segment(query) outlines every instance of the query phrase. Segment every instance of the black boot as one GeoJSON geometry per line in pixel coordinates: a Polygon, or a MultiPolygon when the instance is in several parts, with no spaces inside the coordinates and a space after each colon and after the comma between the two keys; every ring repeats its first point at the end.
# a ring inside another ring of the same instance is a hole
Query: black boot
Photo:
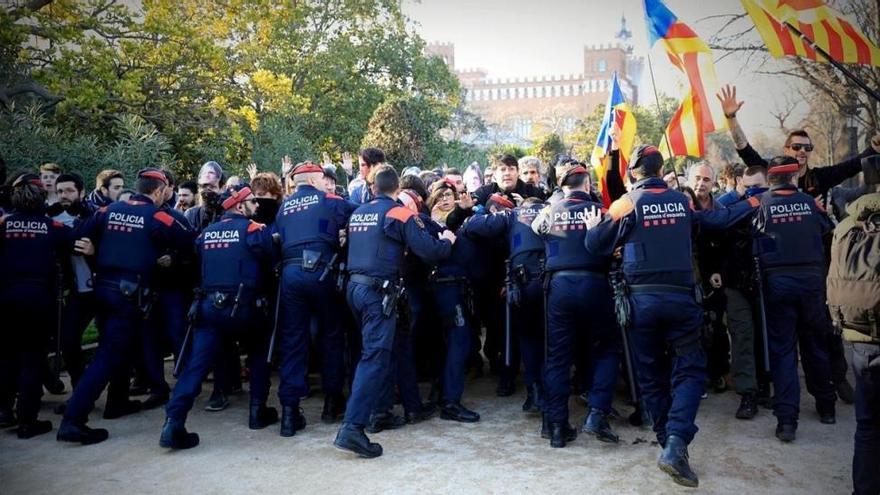
{"type": "Polygon", "coordinates": [[[552,448],[561,448],[565,447],[567,442],[573,442],[577,437],[577,431],[570,424],[566,423],[549,423],[550,435],[550,443],[552,448]]]}
{"type": "Polygon", "coordinates": [[[431,403],[421,405],[420,410],[406,412],[404,416],[407,424],[415,424],[431,418],[436,414],[438,409],[436,405],[431,403]]]}
{"type": "Polygon", "coordinates": [[[797,425],[792,423],[778,423],[775,434],[778,439],[784,443],[789,443],[795,441],[796,435],[797,425]]]}
{"type": "Polygon", "coordinates": [[[151,393],[147,399],[142,402],[142,410],[150,410],[158,408],[165,405],[169,400],[169,393],[151,393]]]}
{"type": "Polygon", "coordinates": [[[45,381],[44,386],[48,392],[52,395],[61,395],[65,393],[65,387],[63,383],[58,376],[54,376],[46,377],[45,381]]]}
{"type": "Polygon", "coordinates": [[[406,425],[406,421],[404,417],[394,414],[390,411],[371,414],[368,426],[365,428],[368,433],[375,434],[385,430],[392,430],[400,428],[406,425]]]}
{"type": "Polygon", "coordinates": [[[103,418],[107,420],[111,420],[116,419],[142,411],[142,402],[129,400],[116,405],[107,406],[104,411],[103,418]]]}
{"type": "Polygon", "coordinates": [[[7,408],[0,408],[0,428],[8,428],[17,424],[17,420],[12,410],[7,408]]]}
{"type": "Polygon", "coordinates": [[[448,402],[443,405],[441,412],[441,419],[447,420],[451,420],[466,423],[478,422],[481,419],[479,414],[466,408],[459,402],[448,402]]]}
{"type": "Polygon", "coordinates": [[[268,407],[264,404],[251,404],[249,414],[249,428],[253,430],[262,429],[277,422],[278,422],[278,412],[276,408],[272,407],[268,407]]]}
{"type": "Polygon", "coordinates": [[[295,432],[304,429],[306,425],[306,421],[301,408],[290,406],[282,406],[282,415],[280,429],[280,435],[283,437],[290,437],[294,436],[295,432]]]}
{"type": "Polygon", "coordinates": [[[341,450],[352,452],[363,458],[373,458],[381,456],[383,452],[381,445],[377,443],[370,442],[369,438],[364,433],[363,429],[349,424],[343,424],[338,432],[334,442],[334,446],[341,450]]]}
{"type": "Polygon", "coordinates": [[[225,393],[219,390],[215,389],[209,399],[208,403],[205,408],[205,411],[212,412],[217,412],[221,411],[225,409],[229,406],[229,402],[228,398],[225,393]]]}
{"type": "Polygon", "coordinates": [[[591,409],[590,413],[585,419],[582,429],[583,432],[593,435],[600,441],[608,443],[619,443],[619,436],[614,432],[609,423],[606,413],[598,409],[591,409]]]}
{"type": "Polygon", "coordinates": [[[536,382],[527,387],[527,397],[521,409],[525,412],[537,413],[541,411],[541,397],[540,388],[537,382],[536,382]]]}
{"type": "Polygon", "coordinates": [[[696,474],[690,469],[687,445],[681,438],[676,435],[671,435],[667,437],[663,451],[658,461],[658,466],[661,470],[670,475],[675,482],[683,486],[690,487],[697,487],[699,482],[696,474]]]}
{"type": "Polygon", "coordinates": [[[166,418],[160,437],[159,445],[164,448],[178,449],[180,450],[193,448],[199,444],[199,436],[197,433],[187,432],[185,428],[184,421],[166,418]]]}
{"type": "Polygon", "coordinates": [[[340,419],[344,415],[346,406],[345,397],[341,395],[328,395],[325,396],[323,408],[321,416],[321,421],[326,424],[331,424],[340,419]]]}
{"type": "Polygon", "coordinates": [[[79,443],[86,445],[99,443],[105,441],[109,436],[107,429],[92,429],[84,424],[78,424],[64,418],[60,425],[56,437],[57,441],[63,441],[79,443]]]}
{"type": "Polygon", "coordinates": [[[754,393],[744,393],[741,398],[741,401],[738,409],[735,415],[736,418],[745,420],[752,419],[757,415],[758,411],[757,399],[754,393]]]}
{"type": "Polygon", "coordinates": [[[817,404],[816,408],[822,424],[832,425],[836,423],[836,415],[834,403],[833,402],[829,405],[823,405],[817,404]]]}
{"type": "Polygon", "coordinates": [[[51,431],[53,427],[51,422],[47,420],[36,420],[29,422],[22,422],[17,429],[17,435],[19,439],[28,439],[51,431]]]}
{"type": "Polygon", "coordinates": [[[506,368],[502,368],[496,390],[496,395],[499,397],[507,397],[513,395],[515,391],[515,385],[514,380],[511,375],[513,374],[506,368]]]}

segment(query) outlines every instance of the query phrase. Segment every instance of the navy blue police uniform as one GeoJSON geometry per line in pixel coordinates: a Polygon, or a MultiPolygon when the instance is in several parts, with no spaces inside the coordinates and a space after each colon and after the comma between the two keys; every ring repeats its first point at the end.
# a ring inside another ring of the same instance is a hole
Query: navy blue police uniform
{"type": "MultiPolygon", "coordinates": [[[[685,194],[668,189],[664,181],[656,176],[636,181],[631,191],[614,202],[602,223],[588,232],[585,240],[588,253],[610,255],[618,248],[622,248],[622,271],[630,292],[632,311],[629,331],[639,386],[645,406],[653,421],[653,430],[664,451],[659,464],[676,482],[695,487],[699,481],[687,463],[686,449],[698,430],[695,421],[706,379],[706,357],[700,342],[703,313],[695,298],[692,237],[696,228],[725,229],[750,213],[758,203],[754,198],[738,203],[729,208],[694,212],[685,194]]],[[[635,154],[629,168],[635,168],[641,160],[655,160],[657,169],[663,164],[658,150],[653,147],[641,147],[635,154]]]]}
{"type": "MultiPolygon", "coordinates": [[[[815,198],[797,190],[794,185],[774,185],[760,197],[760,206],[754,217],[753,227],[756,238],[755,249],[762,270],[766,306],[773,309],[766,314],[770,363],[774,392],[773,409],[780,428],[796,429],[799,414],[800,390],[797,368],[797,349],[800,349],[808,391],[815,397],[817,410],[823,422],[834,422],[836,391],[831,374],[831,362],[825,342],[833,327],[825,305],[825,256],[823,236],[833,230],[833,224],[815,198]]],[[[772,167],[769,172],[773,173],[780,167],[772,167]]]]}
{"type": "MultiPolygon", "coordinates": [[[[157,266],[154,278],[154,303],[144,335],[143,356],[147,378],[149,382],[151,396],[144,404],[144,408],[158,407],[166,403],[169,397],[170,389],[164,377],[164,357],[169,344],[176,357],[182,347],[186,330],[186,315],[194,278],[191,277],[194,263],[191,246],[184,249],[167,249],[161,254],[171,256],[171,265],[167,267],[157,266]]],[[[192,228],[182,212],[174,209],[172,203],[168,202],[161,206],[161,211],[173,217],[177,223],[192,232],[192,228]]]]}
{"type": "MultiPolygon", "coordinates": [[[[544,301],[541,275],[543,268],[545,252],[544,242],[531,228],[532,223],[544,206],[543,202],[526,205],[486,215],[477,215],[470,218],[463,226],[459,233],[486,239],[501,237],[507,239],[511,272],[507,274],[518,287],[519,299],[511,304],[511,331],[515,334],[524,368],[524,382],[528,391],[528,398],[522,409],[534,412],[538,411],[541,396],[544,354],[544,301]]],[[[512,363],[514,368],[519,368],[518,363],[512,363]]]]}
{"type": "MultiPolygon", "coordinates": [[[[95,287],[95,295],[103,326],[98,349],[69,400],[58,436],[58,440],[88,443],[95,443],[107,439],[107,430],[92,430],[85,426],[89,413],[112,377],[121,375],[126,376],[133,350],[142,337],[145,305],[149,298],[156,261],[165,248],[187,249],[193,241],[190,231],[156,206],[150,197],[136,193],[127,201],[114,203],[101,209],[83,224],[77,236],[90,238],[97,248],[95,287]]],[[[163,174],[153,168],[139,173],[139,178],[148,178],[168,184],[163,174]]],[[[120,392],[122,401],[127,401],[127,382],[120,392]]],[[[115,400],[108,392],[108,405],[115,400]]],[[[109,411],[109,406],[105,410],[105,417],[109,411]]]]}
{"type": "MultiPolygon", "coordinates": [[[[464,407],[461,403],[465,384],[467,361],[471,351],[472,326],[474,317],[471,307],[472,274],[480,259],[481,248],[470,233],[458,234],[450,256],[436,263],[429,280],[429,293],[432,297],[433,309],[443,330],[445,341],[445,355],[440,380],[441,418],[463,422],[477,422],[480,418],[479,414],[464,407]]],[[[443,226],[432,220],[425,220],[429,232],[437,235],[448,228],[462,230],[460,221],[454,220],[452,212],[447,218],[447,225],[443,226]]],[[[456,217],[461,210],[456,206],[456,217]]]]}
{"type": "MultiPolygon", "coordinates": [[[[284,200],[276,219],[276,228],[280,236],[283,261],[281,288],[281,314],[279,347],[282,353],[279,394],[284,416],[299,415],[299,400],[308,394],[307,373],[310,322],[315,319],[321,334],[322,354],[322,388],[327,398],[343,406],[344,366],[344,333],[335,295],[337,277],[330,275],[331,269],[328,265],[340,250],[339,231],[345,228],[351,214],[357,206],[335,195],[326,193],[308,185],[300,185],[294,193],[284,200]]],[[[293,173],[324,173],[319,166],[308,164],[295,168],[293,173]]],[[[282,436],[294,435],[294,429],[286,428],[282,422],[282,436]]]]}
{"type": "MultiPolygon", "coordinates": [[[[607,275],[611,259],[607,253],[587,253],[584,241],[587,232],[585,220],[588,211],[600,216],[603,210],[601,203],[594,202],[587,192],[574,190],[570,192],[561,200],[549,207],[533,224],[544,240],[546,261],[545,268],[548,279],[547,308],[548,325],[547,340],[547,361],[545,365],[545,419],[550,427],[551,440],[554,447],[565,446],[565,441],[574,437],[569,426],[568,397],[570,393],[570,371],[578,342],[589,350],[587,375],[592,377],[589,386],[589,402],[593,419],[589,422],[604,425],[603,419],[611,410],[613,393],[620,361],[619,333],[616,329],[612,304],[611,290],[607,275]]],[[[616,441],[616,437],[604,429],[605,434],[598,435],[598,426],[589,432],[606,441],[616,441]]],[[[587,173],[585,169],[579,167],[571,173],[587,173]]]]}
{"type": "Polygon", "coordinates": [[[42,393],[41,370],[45,363],[45,347],[56,323],[57,305],[57,260],[70,250],[70,229],[52,220],[41,211],[14,213],[0,220],[0,310],[4,316],[3,344],[0,348],[0,387],[11,388],[0,392],[3,397],[14,397],[17,391],[18,397],[16,412],[19,424],[18,437],[25,438],[51,431],[51,422],[37,420],[42,393]]]}
{"type": "MultiPolygon", "coordinates": [[[[242,340],[247,350],[250,375],[250,429],[258,429],[277,421],[277,411],[264,407],[269,393],[269,369],[265,358],[268,347],[267,317],[268,309],[265,274],[274,257],[272,230],[231,209],[238,201],[223,204],[227,210],[218,222],[208,226],[197,238],[196,243],[201,260],[201,287],[192,335],[192,345],[187,356],[184,369],[175,386],[172,397],[166,406],[167,423],[160,442],[163,447],[187,448],[195,445],[175,438],[182,428],[188,413],[201,390],[201,384],[214,364],[225,340],[242,340]]],[[[243,201],[250,193],[250,189],[246,186],[236,192],[241,199],[233,197],[228,199],[243,201]]]]}
{"type": "MultiPolygon", "coordinates": [[[[451,242],[437,240],[426,231],[422,222],[415,214],[387,196],[382,195],[359,207],[350,218],[348,231],[349,247],[348,261],[349,279],[347,299],[356,321],[361,325],[362,351],[353,382],[351,396],[348,402],[343,425],[335,443],[345,449],[344,440],[350,432],[363,439],[363,431],[388,372],[397,319],[396,311],[383,312],[383,299],[397,292],[406,249],[429,262],[448,257],[451,252],[451,242]]],[[[372,443],[367,450],[358,451],[360,455],[373,457],[381,455],[381,447],[372,443]]]]}

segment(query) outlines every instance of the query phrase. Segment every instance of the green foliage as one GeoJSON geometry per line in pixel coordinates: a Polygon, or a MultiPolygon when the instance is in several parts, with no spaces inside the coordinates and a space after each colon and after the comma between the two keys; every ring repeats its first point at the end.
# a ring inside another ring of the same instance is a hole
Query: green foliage
{"type": "Polygon", "coordinates": [[[492,146],[488,149],[487,156],[491,162],[491,158],[495,156],[508,154],[520,159],[528,154],[528,150],[516,145],[510,144],[500,144],[492,146]]]}
{"type": "Polygon", "coordinates": [[[529,154],[536,156],[545,164],[554,164],[558,155],[568,153],[568,149],[559,134],[551,133],[536,141],[531,149],[529,154]]]}
{"type": "Polygon", "coordinates": [[[393,96],[377,108],[369,121],[366,134],[361,142],[362,147],[377,147],[383,149],[386,155],[387,161],[399,169],[412,165],[421,166],[425,164],[429,151],[439,138],[439,131],[448,121],[448,115],[429,100],[422,97],[393,96]]]}
{"type": "MultiPolygon", "coordinates": [[[[331,0],[324,2],[279,2],[270,0],[148,0],[133,3],[110,0],[54,0],[33,10],[23,1],[21,7],[0,9],[0,108],[36,101],[44,113],[42,156],[64,154],[78,139],[109,154],[107,160],[119,160],[113,149],[131,148],[140,162],[149,158],[169,165],[182,177],[192,176],[204,161],[216,159],[231,171],[239,171],[253,160],[265,169],[276,170],[281,156],[289,153],[295,162],[327,151],[337,157],[342,151],[354,151],[362,141],[370,118],[382,102],[415,95],[442,121],[417,130],[423,135],[422,148],[432,149],[437,131],[460,102],[458,81],[441,59],[424,56],[424,43],[409,27],[396,0],[331,0]],[[156,137],[144,128],[128,133],[119,126],[151,125],[156,137]],[[130,139],[131,134],[145,138],[139,143],[130,139]],[[140,125],[125,119],[139,117],[140,125]],[[149,155],[142,146],[154,146],[149,155]]],[[[4,137],[4,156],[22,156],[14,162],[26,161],[27,149],[13,148],[17,140],[4,137]]],[[[80,164],[86,160],[66,158],[68,162],[80,164]]]]}

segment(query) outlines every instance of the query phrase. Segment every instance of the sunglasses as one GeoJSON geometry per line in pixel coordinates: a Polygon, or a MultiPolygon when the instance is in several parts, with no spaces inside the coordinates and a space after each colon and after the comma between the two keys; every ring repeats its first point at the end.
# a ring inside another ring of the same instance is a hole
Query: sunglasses
{"type": "Polygon", "coordinates": [[[811,144],[805,144],[795,143],[797,144],[792,144],[788,146],[790,148],[795,151],[799,151],[802,149],[808,152],[814,151],[813,150],[813,145],[811,144]]]}
{"type": "Polygon", "coordinates": [[[258,199],[254,198],[253,198],[245,201],[245,202],[255,205],[259,204],[259,203],[258,199]]]}

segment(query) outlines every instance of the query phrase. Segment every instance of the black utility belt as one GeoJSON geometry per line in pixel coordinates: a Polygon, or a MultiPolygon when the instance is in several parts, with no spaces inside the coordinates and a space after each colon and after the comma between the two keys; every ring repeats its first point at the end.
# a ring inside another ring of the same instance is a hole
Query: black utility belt
{"type": "MultiPolygon", "coordinates": [[[[236,304],[236,292],[232,291],[220,290],[217,291],[205,290],[202,297],[209,301],[217,309],[223,309],[231,305],[236,304]]],[[[264,297],[255,297],[252,295],[241,295],[237,303],[243,305],[252,305],[258,308],[268,307],[268,299],[264,297]]]]}
{"type": "Polygon", "coordinates": [[[689,295],[694,295],[694,287],[686,287],[677,285],[661,284],[636,284],[636,285],[627,285],[628,290],[631,294],[646,293],[675,293],[689,295]]]}
{"type": "Polygon", "coordinates": [[[127,297],[136,297],[140,294],[140,297],[146,297],[151,293],[150,289],[140,282],[132,281],[124,279],[112,280],[102,279],[98,279],[94,286],[118,291],[127,297]]]}
{"type": "Polygon", "coordinates": [[[325,255],[322,251],[303,249],[299,254],[286,258],[282,262],[282,266],[295,265],[299,266],[305,271],[312,272],[317,270],[317,269],[335,261],[336,256],[328,255],[325,260],[325,255]]]}
{"type": "Polygon", "coordinates": [[[387,291],[393,291],[397,289],[397,284],[391,281],[391,280],[375,277],[354,273],[348,275],[349,281],[359,284],[369,286],[378,290],[387,291]]]}
{"type": "Polygon", "coordinates": [[[548,272],[551,278],[556,277],[577,277],[575,276],[584,277],[582,276],[606,280],[608,278],[606,273],[599,272],[583,269],[565,269],[548,272]]]}

